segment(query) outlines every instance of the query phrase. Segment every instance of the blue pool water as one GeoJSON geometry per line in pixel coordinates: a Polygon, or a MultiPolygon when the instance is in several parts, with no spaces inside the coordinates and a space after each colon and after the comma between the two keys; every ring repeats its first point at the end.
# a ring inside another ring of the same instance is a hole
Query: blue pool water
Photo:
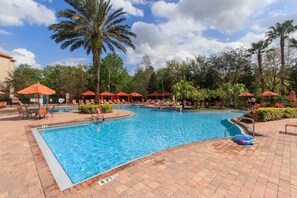
{"type": "Polygon", "coordinates": [[[58,108],[54,109],[54,112],[69,112],[74,110],[78,110],[78,108],[76,107],[72,107],[70,108],[58,108]]]}
{"type": "MultiPolygon", "coordinates": [[[[74,184],[78,183],[86,179],[120,165],[137,158],[168,148],[193,142],[224,137],[224,131],[231,125],[227,119],[236,116],[241,116],[243,113],[225,112],[212,112],[194,113],[170,111],[158,111],[146,108],[131,107],[130,110],[136,113],[135,116],[123,119],[108,121],[101,123],[92,123],[84,125],[79,125],[62,128],[39,129],[42,136],[74,184]]],[[[240,133],[239,127],[234,127],[228,133],[229,137],[240,133]]]]}

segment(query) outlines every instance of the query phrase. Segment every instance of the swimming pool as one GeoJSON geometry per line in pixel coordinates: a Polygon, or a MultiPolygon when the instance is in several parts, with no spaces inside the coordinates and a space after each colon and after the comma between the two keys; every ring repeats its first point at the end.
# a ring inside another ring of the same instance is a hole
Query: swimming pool
{"type": "Polygon", "coordinates": [[[54,112],[68,112],[76,110],[78,110],[78,108],[76,107],[71,107],[69,108],[58,108],[54,109],[54,112]]]}
{"type": "MultiPolygon", "coordinates": [[[[236,116],[241,116],[243,113],[229,112],[205,112],[201,113],[189,112],[162,111],[146,108],[130,107],[132,108],[125,107],[134,112],[135,116],[123,119],[106,121],[101,123],[93,123],[64,127],[42,129],[38,129],[42,137],[69,177],[72,183],[76,184],[87,179],[135,159],[164,149],[193,142],[224,137],[224,131],[232,124],[226,119],[236,116]]],[[[229,137],[241,133],[239,127],[233,127],[228,133],[229,137]]]]}

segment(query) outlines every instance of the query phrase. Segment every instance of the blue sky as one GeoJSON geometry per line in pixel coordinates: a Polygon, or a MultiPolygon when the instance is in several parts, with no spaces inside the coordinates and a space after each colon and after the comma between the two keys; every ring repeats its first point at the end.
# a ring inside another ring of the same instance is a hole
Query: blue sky
{"type": "MultiPolygon", "coordinates": [[[[126,55],[121,54],[125,64],[129,71],[133,71],[141,62],[143,55],[149,55],[155,68],[163,67],[168,59],[184,60],[199,55],[207,55],[243,45],[249,47],[251,43],[265,38],[264,36],[269,27],[285,20],[293,19],[297,25],[297,0],[219,0],[165,0],[161,1],[145,0],[112,0],[114,8],[124,7],[127,13],[127,22],[131,27],[132,31],[136,33],[137,37],[134,41],[136,47],[135,51],[129,48],[126,55]]],[[[67,49],[61,50],[59,45],[49,38],[52,33],[48,30],[47,26],[58,21],[57,11],[70,7],[62,0],[0,0],[0,51],[13,56],[17,59],[17,64],[26,63],[38,68],[59,63],[73,65],[81,63],[91,63],[91,56],[87,56],[83,49],[71,52],[67,49]]],[[[291,36],[297,37],[296,33],[291,36]]]]}

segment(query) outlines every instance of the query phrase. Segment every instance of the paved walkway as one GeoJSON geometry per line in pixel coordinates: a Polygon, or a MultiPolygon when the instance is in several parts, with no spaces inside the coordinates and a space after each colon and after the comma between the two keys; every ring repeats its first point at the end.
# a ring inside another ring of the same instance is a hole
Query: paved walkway
{"type": "MultiPolygon", "coordinates": [[[[53,118],[41,120],[20,120],[16,116],[0,117],[0,124],[1,128],[0,137],[0,197],[297,197],[297,128],[288,128],[291,133],[283,134],[285,123],[296,123],[297,119],[291,119],[262,123],[257,123],[256,128],[257,134],[254,146],[240,146],[227,139],[220,139],[195,143],[173,148],[148,156],[100,176],[94,178],[61,192],[58,187],[30,131],[29,126],[62,122],[85,120],[89,119],[90,115],[83,115],[72,113],[70,117],[68,113],[56,113],[53,118]],[[102,186],[97,183],[99,180],[116,173],[120,174],[115,180],[102,186]]],[[[117,116],[128,113],[118,111],[117,116]]]]}

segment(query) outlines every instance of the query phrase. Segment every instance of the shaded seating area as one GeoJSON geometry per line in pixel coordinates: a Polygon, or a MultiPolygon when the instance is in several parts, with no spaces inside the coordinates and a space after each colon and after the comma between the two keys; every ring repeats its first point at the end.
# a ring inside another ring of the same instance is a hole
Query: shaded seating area
{"type": "Polygon", "coordinates": [[[125,103],[130,102],[130,95],[124,92],[120,92],[116,94],[115,93],[115,97],[118,101],[118,103],[125,103]]]}
{"type": "Polygon", "coordinates": [[[142,95],[136,92],[132,92],[131,94],[130,92],[130,101],[135,102],[133,101],[137,101],[140,102],[142,99],[142,95]]]}
{"type": "Polygon", "coordinates": [[[101,100],[102,101],[106,104],[107,102],[112,101],[115,99],[115,94],[114,94],[110,92],[106,91],[101,93],[100,94],[100,103],[102,104],[101,100]],[[105,102],[104,100],[105,98],[105,102]]]}

